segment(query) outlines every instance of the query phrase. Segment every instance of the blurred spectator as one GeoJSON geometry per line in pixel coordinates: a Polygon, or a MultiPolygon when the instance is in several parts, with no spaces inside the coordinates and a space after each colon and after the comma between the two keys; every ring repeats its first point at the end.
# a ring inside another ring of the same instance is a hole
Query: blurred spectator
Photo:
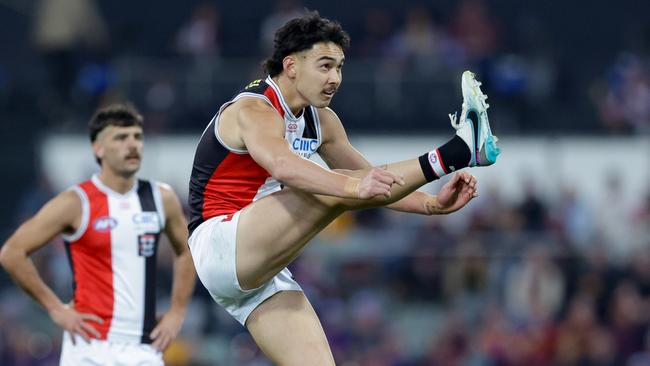
{"type": "Polygon", "coordinates": [[[631,131],[646,134],[650,133],[650,75],[646,61],[641,60],[640,56],[630,53],[622,53],[608,72],[606,80],[606,89],[603,96],[596,100],[602,120],[610,132],[617,133],[631,131]]]}
{"type": "Polygon", "coordinates": [[[483,316],[483,321],[481,330],[478,336],[478,344],[480,352],[483,354],[496,365],[508,365],[511,358],[511,353],[515,350],[511,345],[511,338],[512,326],[503,312],[500,307],[493,304],[492,306],[486,307],[483,316]]]}
{"type": "Polygon", "coordinates": [[[650,301],[650,245],[648,245],[635,252],[630,261],[630,273],[629,277],[636,286],[640,294],[645,301],[650,301]]]}
{"type": "Polygon", "coordinates": [[[620,263],[626,261],[634,250],[637,245],[634,240],[633,235],[630,204],[623,188],[623,184],[620,176],[617,171],[614,171],[605,178],[605,189],[603,189],[604,196],[599,200],[600,204],[597,210],[598,214],[598,229],[603,240],[613,260],[620,263]]]}
{"type": "Polygon", "coordinates": [[[595,366],[617,366],[616,349],[611,334],[606,330],[601,328],[592,335],[587,346],[587,364],[595,366]]]}
{"type": "Polygon", "coordinates": [[[437,302],[441,301],[442,289],[442,261],[438,256],[435,249],[428,245],[424,244],[417,247],[412,250],[412,257],[408,257],[403,259],[400,264],[399,273],[396,272],[398,288],[405,298],[410,300],[429,301],[433,301],[437,302]]]}
{"type": "Polygon", "coordinates": [[[273,49],[274,36],[277,29],[278,29],[290,20],[301,16],[305,12],[305,8],[301,4],[300,0],[275,0],[273,12],[269,13],[261,22],[260,35],[260,48],[261,52],[264,57],[270,57],[273,49]]]}
{"type": "Polygon", "coordinates": [[[648,330],[645,335],[644,340],[644,347],[641,351],[636,353],[630,357],[626,365],[627,366],[645,366],[650,365],[650,330],[648,330]]]}
{"type": "Polygon", "coordinates": [[[532,182],[525,182],[525,193],[523,201],[519,205],[518,210],[523,219],[523,228],[528,231],[535,232],[541,232],[547,227],[548,213],[548,209],[546,204],[538,195],[532,182]]]}
{"type": "Polygon", "coordinates": [[[610,309],[610,327],[618,353],[619,363],[623,363],[633,354],[642,350],[644,346],[644,338],[649,317],[645,304],[639,293],[637,287],[631,282],[625,281],[618,284],[614,292],[614,295],[610,309]]]}
{"type": "Polygon", "coordinates": [[[471,353],[471,344],[470,335],[465,323],[461,319],[458,315],[452,312],[448,317],[446,323],[436,339],[432,343],[422,365],[427,366],[443,365],[450,366],[460,366],[468,364],[471,353]]]}
{"type": "Polygon", "coordinates": [[[147,120],[147,131],[154,133],[163,133],[169,130],[174,121],[173,116],[173,108],[177,102],[176,89],[172,79],[166,76],[161,76],[152,82],[148,88],[145,95],[146,109],[145,117],[147,120]]]}
{"type": "Polygon", "coordinates": [[[46,61],[55,99],[65,104],[71,97],[71,90],[77,74],[77,68],[80,64],[79,55],[80,51],[84,49],[96,51],[107,45],[109,37],[106,25],[98,11],[94,0],[41,0],[36,4],[34,23],[34,42],[46,61]]]}
{"type": "Polygon", "coordinates": [[[26,188],[25,192],[20,199],[15,211],[15,216],[16,220],[14,225],[20,224],[33,215],[49,200],[54,196],[56,192],[53,189],[50,182],[42,171],[35,180],[35,183],[31,186],[26,188]]]}
{"type": "Polygon", "coordinates": [[[593,211],[584,200],[580,198],[575,188],[565,188],[562,193],[559,205],[556,209],[556,219],[560,226],[563,233],[573,246],[577,246],[583,253],[587,247],[593,244],[595,238],[596,224],[596,219],[592,213],[593,211]]]}
{"type": "Polygon", "coordinates": [[[464,0],[459,5],[455,15],[450,18],[450,28],[451,34],[464,48],[471,63],[475,64],[484,61],[492,56],[499,46],[499,25],[490,13],[487,3],[483,0],[464,0]]]}
{"type": "Polygon", "coordinates": [[[555,364],[559,366],[570,365],[588,364],[589,353],[596,355],[599,350],[593,349],[596,344],[602,347],[601,352],[607,352],[604,342],[606,343],[607,334],[598,324],[594,311],[594,303],[592,299],[586,296],[578,296],[571,302],[566,319],[560,324],[558,329],[555,356],[555,364]]]}
{"type": "Polygon", "coordinates": [[[430,75],[437,71],[441,62],[440,57],[441,42],[443,37],[438,27],[434,22],[428,9],[421,7],[412,7],[407,9],[405,23],[404,25],[392,38],[387,49],[389,60],[396,60],[400,62],[403,68],[409,72],[413,72],[417,75],[430,75]]]}
{"type": "Polygon", "coordinates": [[[543,244],[535,244],[526,249],[523,262],[514,266],[509,272],[505,284],[505,305],[512,316],[521,321],[535,321],[551,319],[557,314],[562,304],[562,298],[566,284],[559,269],[551,260],[548,247],[543,244]]]}
{"type": "Polygon", "coordinates": [[[595,309],[597,317],[600,322],[606,322],[609,316],[608,311],[614,289],[616,285],[623,277],[623,273],[613,265],[612,260],[607,248],[602,244],[597,243],[585,253],[586,256],[581,266],[581,272],[576,280],[578,288],[575,291],[593,299],[595,303],[595,309]]]}
{"type": "Polygon", "coordinates": [[[486,254],[482,249],[477,241],[465,241],[459,243],[454,255],[445,259],[443,263],[445,267],[444,282],[445,297],[448,304],[453,308],[458,309],[457,312],[470,324],[476,324],[483,312],[489,300],[489,295],[487,294],[488,284],[488,264],[486,260],[486,254]]]}
{"type": "Polygon", "coordinates": [[[220,13],[214,4],[210,3],[202,3],[194,8],[190,19],[181,27],[176,36],[176,50],[181,54],[187,55],[191,57],[197,62],[202,63],[213,60],[220,54],[221,24],[220,13]]]}
{"type": "Polygon", "coordinates": [[[221,52],[222,34],[221,14],[216,6],[212,3],[205,2],[198,5],[194,8],[190,19],[182,25],[176,35],[175,44],[178,53],[187,57],[189,61],[185,87],[185,102],[192,113],[214,102],[214,96],[212,92],[214,87],[211,82],[215,74],[219,69],[221,52]]]}
{"type": "Polygon", "coordinates": [[[385,9],[379,8],[375,8],[367,11],[364,15],[363,23],[364,27],[362,35],[358,40],[354,41],[354,46],[351,51],[356,53],[362,58],[371,58],[376,59],[383,55],[386,51],[387,43],[393,31],[393,18],[389,12],[385,9]]]}
{"type": "Polygon", "coordinates": [[[650,246],[650,188],[643,198],[639,200],[638,206],[634,208],[631,218],[631,236],[639,239],[636,244],[636,248],[646,247],[650,246]]]}

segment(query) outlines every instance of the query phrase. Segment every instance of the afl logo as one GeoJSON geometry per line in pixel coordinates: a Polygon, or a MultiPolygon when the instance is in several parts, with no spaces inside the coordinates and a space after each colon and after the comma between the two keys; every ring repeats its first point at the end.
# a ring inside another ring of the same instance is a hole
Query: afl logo
{"type": "Polygon", "coordinates": [[[93,223],[93,229],[99,232],[107,232],[111,230],[116,227],[118,223],[116,219],[109,216],[98,217],[93,223]]]}

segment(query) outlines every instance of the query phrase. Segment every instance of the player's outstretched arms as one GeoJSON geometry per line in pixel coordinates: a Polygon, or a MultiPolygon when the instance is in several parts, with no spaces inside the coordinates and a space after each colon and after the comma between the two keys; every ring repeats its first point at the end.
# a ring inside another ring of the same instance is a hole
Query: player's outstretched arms
{"type": "Polygon", "coordinates": [[[241,106],[237,114],[237,118],[241,139],[254,160],[269,172],[273,177],[289,186],[313,193],[340,197],[344,198],[367,199],[379,196],[390,197],[390,187],[394,184],[404,184],[404,178],[389,171],[377,168],[369,170],[367,174],[361,178],[350,177],[323,168],[317,164],[301,157],[293,153],[284,137],[285,129],[284,123],[276,111],[262,101],[247,101],[248,104],[241,106]]]}
{"type": "MultiPolygon", "coordinates": [[[[477,181],[474,176],[466,172],[459,172],[454,175],[452,179],[443,186],[437,195],[432,195],[428,193],[420,191],[415,191],[398,201],[391,204],[385,207],[398,211],[426,215],[445,215],[457,211],[466,205],[473,199],[478,196],[477,187],[477,181]]],[[[346,169],[335,169],[336,172],[346,175],[355,175],[359,172],[346,169]]],[[[374,169],[384,169],[383,168],[372,168],[374,169]]]]}
{"type": "Polygon", "coordinates": [[[72,191],[67,191],[60,194],[50,201],[33,217],[20,226],[16,231],[5,243],[0,251],[0,263],[18,285],[36,301],[44,307],[54,322],[61,327],[71,333],[76,334],[89,341],[90,336],[98,337],[99,333],[86,321],[103,322],[100,318],[92,314],[84,314],[76,312],[72,306],[65,305],[51,289],[42,280],[29,256],[35,251],[45,245],[56,235],[67,232],[73,232],[74,228],[78,227],[81,215],[81,199],[72,191]]]}

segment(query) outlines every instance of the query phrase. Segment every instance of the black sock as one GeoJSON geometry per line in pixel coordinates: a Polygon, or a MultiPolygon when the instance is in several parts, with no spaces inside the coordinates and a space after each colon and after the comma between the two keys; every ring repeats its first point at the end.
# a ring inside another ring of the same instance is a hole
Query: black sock
{"type": "Polygon", "coordinates": [[[442,146],[438,148],[441,158],[445,165],[452,172],[467,167],[471,159],[471,153],[468,146],[463,139],[456,134],[454,137],[442,146]]]}
{"type": "Polygon", "coordinates": [[[467,167],[471,158],[470,150],[465,142],[457,135],[442,146],[419,157],[419,161],[424,175],[428,183],[443,176],[454,171],[467,167]]]}

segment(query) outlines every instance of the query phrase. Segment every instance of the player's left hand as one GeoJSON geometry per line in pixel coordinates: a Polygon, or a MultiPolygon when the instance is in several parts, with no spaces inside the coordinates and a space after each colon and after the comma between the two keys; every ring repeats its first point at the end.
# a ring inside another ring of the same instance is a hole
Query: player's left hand
{"type": "Polygon", "coordinates": [[[448,214],[457,211],[478,195],[477,188],[477,181],[475,177],[468,173],[464,172],[458,172],[442,187],[436,197],[432,201],[427,204],[427,211],[431,214],[448,214]]]}
{"type": "Polygon", "coordinates": [[[150,334],[150,336],[153,341],[152,346],[162,352],[170,345],[180,331],[184,318],[182,314],[173,311],[169,311],[162,316],[157,325],[150,334]]]}

